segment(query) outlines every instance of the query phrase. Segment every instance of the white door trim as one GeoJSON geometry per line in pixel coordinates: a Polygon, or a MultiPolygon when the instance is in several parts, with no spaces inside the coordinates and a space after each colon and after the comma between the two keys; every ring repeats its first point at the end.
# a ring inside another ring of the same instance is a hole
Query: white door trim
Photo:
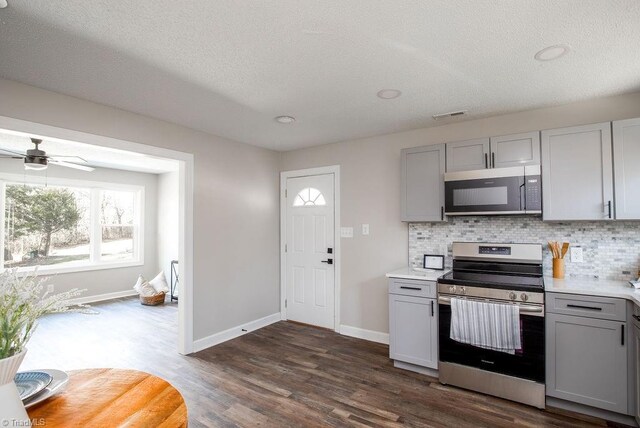
{"type": "Polygon", "coordinates": [[[167,158],[179,161],[179,257],[180,263],[179,267],[180,281],[178,308],[178,352],[185,355],[193,352],[193,210],[194,188],[194,155],[189,153],[92,134],[13,118],[0,115],[0,128],[20,132],[74,141],[100,146],[136,152],[154,156],[167,158]]]}
{"type": "Polygon", "coordinates": [[[340,320],[340,292],[341,288],[340,283],[341,254],[340,235],[340,165],[330,166],[306,169],[281,172],[280,177],[280,285],[280,310],[282,319],[286,321],[287,317],[285,304],[286,292],[286,254],[285,250],[286,238],[286,212],[287,206],[285,194],[287,179],[292,178],[328,174],[334,174],[334,180],[335,215],[334,228],[334,300],[334,331],[339,332],[340,320]]]}

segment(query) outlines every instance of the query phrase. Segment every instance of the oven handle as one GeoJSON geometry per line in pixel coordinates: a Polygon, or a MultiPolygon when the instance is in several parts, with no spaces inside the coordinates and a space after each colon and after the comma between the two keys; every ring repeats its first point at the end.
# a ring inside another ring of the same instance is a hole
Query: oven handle
{"type": "MultiPolygon", "coordinates": [[[[519,312],[536,313],[544,313],[544,307],[537,305],[528,305],[526,304],[514,303],[519,306],[519,312]]],[[[448,297],[438,296],[438,302],[447,305],[451,305],[451,299],[452,298],[448,297]]],[[[458,298],[462,298],[466,299],[486,302],[486,300],[476,299],[471,299],[464,297],[455,297],[458,298]]],[[[503,303],[501,302],[495,302],[498,303],[503,303]]]]}

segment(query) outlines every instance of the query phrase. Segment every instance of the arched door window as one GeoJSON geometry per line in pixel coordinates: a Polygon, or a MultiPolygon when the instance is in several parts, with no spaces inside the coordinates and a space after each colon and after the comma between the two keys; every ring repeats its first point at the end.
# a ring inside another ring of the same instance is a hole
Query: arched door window
{"type": "Polygon", "coordinates": [[[309,187],[301,190],[296,196],[293,203],[293,207],[314,206],[323,206],[327,204],[324,197],[320,191],[314,188],[309,187]]]}

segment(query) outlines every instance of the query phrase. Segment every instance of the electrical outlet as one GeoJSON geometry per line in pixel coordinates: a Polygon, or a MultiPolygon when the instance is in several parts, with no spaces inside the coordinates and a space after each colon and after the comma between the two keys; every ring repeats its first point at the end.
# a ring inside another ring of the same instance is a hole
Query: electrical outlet
{"type": "Polygon", "coordinates": [[[362,235],[369,235],[369,224],[362,224],[362,235]]]}
{"type": "Polygon", "coordinates": [[[582,247],[571,247],[571,262],[576,263],[582,263],[584,262],[583,257],[583,251],[582,247]]]}
{"type": "Polygon", "coordinates": [[[341,237],[344,238],[353,238],[354,234],[354,232],[353,227],[341,227],[341,237]]]}
{"type": "Polygon", "coordinates": [[[48,284],[47,287],[47,293],[54,293],[54,284],[48,284]]]}

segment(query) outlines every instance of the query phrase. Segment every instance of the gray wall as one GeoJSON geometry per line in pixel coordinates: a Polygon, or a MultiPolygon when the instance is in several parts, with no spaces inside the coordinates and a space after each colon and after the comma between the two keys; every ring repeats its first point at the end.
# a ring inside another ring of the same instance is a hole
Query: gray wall
{"type": "Polygon", "coordinates": [[[128,112],[6,80],[0,80],[0,115],[119,139],[191,153],[195,155],[194,194],[194,339],[199,339],[252,320],[279,312],[279,169],[280,155],[276,152],[247,145],[128,112]]]}
{"type": "MultiPolygon", "coordinates": [[[[81,297],[87,297],[116,292],[130,291],[140,273],[150,279],[158,273],[158,261],[156,255],[157,218],[156,213],[158,176],[154,174],[149,174],[102,168],[97,168],[92,172],[85,172],[71,169],[52,166],[45,171],[30,171],[26,173],[31,179],[35,179],[44,184],[46,177],[83,180],[110,183],[137,185],[145,187],[144,252],[144,265],[131,267],[56,274],[50,278],[50,283],[54,284],[56,292],[66,291],[73,288],[88,289],[81,297]]],[[[0,163],[0,172],[25,176],[25,171],[21,161],[2,159],[0,163]]]]}
{"type": "MultiPolygon", "coordinates": [[[[400,149],[482,137],[496,136],[529,131],[627,118],[640,117],[640,93],[636,93],[561,106],[528,111],[393,134],[338,143],[283,153],[281,165],[283,171],[337,164],[341,164],[341,220],[343,226],[356,226],[354,239],[342,239],[343,255],[341,273],[341,323],[347,325],[382,332],[388,332],[388,314],[385,273],[408,264],[408,226],[400,221],[400,149]],[[363,223],[370,223],[370,236],[361,236],[359,226],[363,223]]],[[[394,113],[390,104],[390,114],[394,113]]]]}

